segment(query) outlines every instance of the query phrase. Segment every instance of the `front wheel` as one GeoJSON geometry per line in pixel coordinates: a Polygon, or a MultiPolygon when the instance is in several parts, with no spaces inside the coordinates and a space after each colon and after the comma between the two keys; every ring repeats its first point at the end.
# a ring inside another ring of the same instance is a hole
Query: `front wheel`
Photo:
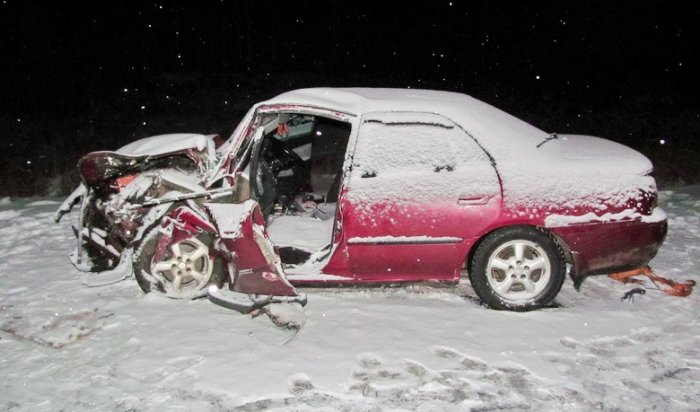
{"type": "Polygon", "coordinates": [[[473,288],[482,301],[492,308],[504,310],[524,311],[541,308],[553,300],[561,289],[566,274],[566,265],[563,251],[550,234],[542,230],[530,227],[513,227],[499,230],[487,236],[479,246],[473,257],[470,273],[470,278],[473,288]]]}
{"type": "Polygon", "coordinates": [[[205,296],[207,286],[214,284],[221,287],[223,283],[223,271],[218,262],[210,253],[211,235],[203,233],[174,242],[167,237],[161,234],[157,226],[148,233],[134,255],[133,262],[134,274],[138,283],[144,292],[151,292],[154,288],[170,297],[182,299],[190,299],[205,296]]]}

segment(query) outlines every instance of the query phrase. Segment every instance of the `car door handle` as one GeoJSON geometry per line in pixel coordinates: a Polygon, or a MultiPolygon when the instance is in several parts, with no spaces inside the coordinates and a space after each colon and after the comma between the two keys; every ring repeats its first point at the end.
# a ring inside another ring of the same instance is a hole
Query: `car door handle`
{"type": "Polygon", "coordinates": [[[457,203],[460,205],[464,206],[483,205],[487,204],[491,196],[487,195],[479,196],[473,196],[465,195],[459,197],[457,203]]]}

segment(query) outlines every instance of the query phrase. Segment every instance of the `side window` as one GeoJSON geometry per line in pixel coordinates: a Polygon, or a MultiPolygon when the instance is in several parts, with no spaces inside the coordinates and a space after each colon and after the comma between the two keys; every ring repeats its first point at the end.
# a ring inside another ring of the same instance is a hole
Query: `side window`
{"type": "Polygon", "coordinates": [[[366,169],[367,173],[376,172],[376,173],[429,172],[452,171],[474,160],[481,160],[486,156],[472,139],[450,121],[438,115],[419,113],[376,113],[364,116],[354,156],[355,163],[366,169]]]}
{"type": "Polygon", "coordinates": [[[493,176],[494,171],[486,154],[467,133],[448,119],[438,115],[429,113],[394,112],[390,113],[373,113],[363,116],[353,157],[351,178],[348,186],[351,191],[373,192],[373,198],[397,200],[413,198],[417,192],[423,196],[438,195],[461,181],[462,186],[470,176],[475,180],[484,175],[493,176]]]}

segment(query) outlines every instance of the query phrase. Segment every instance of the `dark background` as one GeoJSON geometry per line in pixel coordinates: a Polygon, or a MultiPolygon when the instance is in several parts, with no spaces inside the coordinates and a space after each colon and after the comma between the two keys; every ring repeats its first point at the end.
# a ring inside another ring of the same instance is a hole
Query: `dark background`
{"type": "Polygon", "coordinates": [[[114,149],[140,137],[171,132],[220,133],[227,137],[250,105],[292,88],[327,86],[411,87],[456,91],[472,95],[548,131],[597,135],[628,144],[653,159],[661,185],[700,183],[700,105],[698,99],[698,67],[700,7],[690,2],[656,1],[595,1],[523,2],[446,0],[418,2],[308,1],[54,1],[0,0],[0,196],[61,195],[78,183],[74,164],[80,155],[91,150],[114,149]]]}

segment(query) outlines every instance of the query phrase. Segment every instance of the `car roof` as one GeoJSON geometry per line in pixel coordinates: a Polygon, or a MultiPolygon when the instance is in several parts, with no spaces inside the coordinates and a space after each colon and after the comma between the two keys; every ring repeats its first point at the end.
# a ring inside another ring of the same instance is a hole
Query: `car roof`
{"type": "Polygon", "coordinates": [[[452,92],[416,89],[370,88],[309,88],[286,92],[259,104],[264,105],[303,105],[321,107],[358,116],[373,112],[415,112],[436,113],[448,118],[460,126],[482,144],[487,150],[496,152],[511,151],[519,146],[531,150],[549,134],[488,104],[464,94],[452,92]]]}
{"type": "Polygon", "coordinates": [[[326,107],[358,115],[368,112],[377,111],[394,111],[401,110],[424,111],[433,108],[436,102],[457,105],[464,102],[466,95],[450,92],[427,90],[409,89],[373,88],[311,88],[289,91],[278,96],[265,103],[286,103],[293,101],[302,104],[308,104],[326,107]]]}

